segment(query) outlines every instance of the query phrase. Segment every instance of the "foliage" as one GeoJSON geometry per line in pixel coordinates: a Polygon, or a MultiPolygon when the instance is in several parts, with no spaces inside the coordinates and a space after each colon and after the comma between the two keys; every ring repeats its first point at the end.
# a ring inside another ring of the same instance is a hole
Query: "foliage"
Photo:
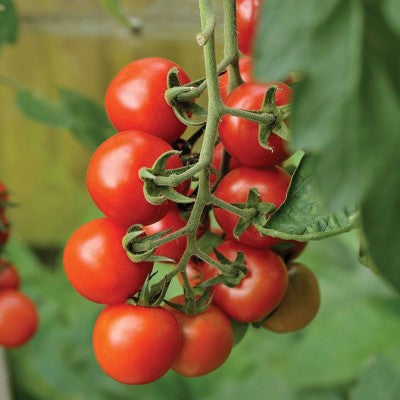
{"type": "Polygon", "coordinates": [[[0,0],[0,49],[3,45],[8,44],[15,43],[17,39],[18,31],[18,18],[14,4],[12,0],[0,0]]]}

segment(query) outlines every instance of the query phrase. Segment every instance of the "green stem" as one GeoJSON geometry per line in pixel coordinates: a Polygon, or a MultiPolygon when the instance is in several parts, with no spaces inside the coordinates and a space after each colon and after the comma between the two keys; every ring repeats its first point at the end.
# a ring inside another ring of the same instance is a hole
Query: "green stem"
{"type": "Polygon", "coordinates": [[[223,106],[223,113],[226,114],[242,118],[261,124],[271,124],[275,121],[276,117],[271,113],[267,113],[256,111],[257,110],[252,111],[233,108],[227,106],[223,106]]]}
{"type": "Polygon", "coordinates": [[[232,269],[228,266],[223,264],[213,258],[206,253],[199,249],[196,249],[196,251],[195,255],[203,261],[209,264],[218,269],[223,273],[225,274],[229,274],[231,270],[232,269]]]}
{"type": "Polygon", "coordinates": [[[210,203],[218,207],[238,216],[241,218],[246,219],[252,217],[254,214],[254,210],[250,209],[242,209],[219,198],[214,196],[210,196],[210,203]]]}
{"type": "Polygon", "coordinates": [[[202,161],[200,157],[198,162],[190,168],[184,172],[179,174],[173,174],[167,177],[165,176],[158,176],[154,179],[154,183],[160,186],[169,186],[173,187],[177,186],[181,183],[191,178],[202,170],[208,166],[202,161]]]}
{"type": "Polygon", "coordinates": [[[155,248],[186,235],[188,233],[188,229],[187,226],[184,227],[176,231],[169,234],[167,234],[163,237],[159,239],[153,241],[151,240],[146,240],[146,239],[141,242],[135,244],[134,246],[134,250],[138,252],[144,252],[155,248]]]}

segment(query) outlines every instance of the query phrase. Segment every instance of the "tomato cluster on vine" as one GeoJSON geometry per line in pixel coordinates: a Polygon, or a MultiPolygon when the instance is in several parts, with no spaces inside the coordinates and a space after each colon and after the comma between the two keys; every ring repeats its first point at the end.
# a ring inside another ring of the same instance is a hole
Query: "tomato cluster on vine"
{"type": "Polygon", "coordinates": [[[24,294],[19,291],[20,285],[20,277],[17,268],[2,255],[10,234],[10,224],[8,219],[6,210],[9,204],[9,198],[6,186],[0,181],[0,346],[11,348],[19,347],[31,339],[36,331],[38,324],[38,316],[35,304],[24,294]]]}
{"type": "Polygon", "coordinates": [[[227,359],[235,342],[233,324],[251,324],[277,332],[289,332],[303,328],[314,318],[319,306],[319,288],[314,274],[305,266],[293,261],[304,250],[305,243],[260,235],[254,222],[264,220],[284,203],[292,177],[282,165],[291,155],[288,143],[274,130],[289,123],[287,116],[273,115],[266,143],[260,142],[260,127],[253,116],[254,110],[263,110],[267,92],[272,93],[270,102],[277,113],[291,102],[292,88],[283,82],[260,83],[253,79],[251,52],[255,19],[258,13],[259,1],[237,1],[239,48],[245,55],[238,64],[244,82],[228,93],[229,81],[227,72],[223,70],[218,79],[220,98],[227,109],[247,111],[253,120],[231,112],[223,114],[218,126],[219,137],[213,137],[214,151],[207,163],[205,149],[198,153],[193,150],[196,141],[207,129],[202,128],[190,138],[182,139],[186,119],[198,111],[193,98],[181,102],[165,93],[185,94],[198,88],[175,62],[159,57],[145,58],[128,63],[114,78],[107,89],[105,103],[107,114],[117,133],[101,144],[93,154],[88,166],[87,185],[90,196],[105,217],[88,222],[71,235],[64,252],[64,266],[67,277],[78,293],[92,301],[107,305],[98,317],[93,330],[93,346],[98,363],[109,376],[125,384],[142,384],[154,381],[171,369],[182,375],[192,377],[204,375],[220,367],[227,359]],[[210,254],[200,251],[189,252],[196,240],[209,230],[219,237],[219,243],[210,254]],[[175,270],[153,286],[153,261],[162,261],[176,264],[175,270]],[[169,282],[177,274],[184,288],[182,296],[165,300],[169,282]],[[242,14],[247,6],[250,19],[242,14]],[[198,201],[202,201],[201,212],[197,212],[198,201]],[[216,222],[209,223],[213,212],[216,222]]]}

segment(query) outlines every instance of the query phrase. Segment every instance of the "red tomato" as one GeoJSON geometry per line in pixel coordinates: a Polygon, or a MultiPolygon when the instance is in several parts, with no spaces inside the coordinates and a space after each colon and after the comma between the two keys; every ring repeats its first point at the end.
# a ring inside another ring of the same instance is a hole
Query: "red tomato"
{"type": "MultiPolygon", "coordinates": [[[[270,250],[262,250],[243,245],[235,241],[226,241],[217,247],[217,250],[230,260],[234,261],[238,252],[243,252],[245,257],[245,264],[248,271],[246,277],[241,281],[239,285],[233,288],[221,284],[214,286],[214,298],[213,302],[233,319],[239,322],[246,323],[255,322],[263,318],[276,308],[284,296],[287,289],[288,281],[288,277],[286,267],[282,260],[277,254],[270,250]]],[[[204,270],[203,279],[207,280],[217,275],[218,271],[213,267],[208,264],[204,264],[204,270]]],[[[212,255],[214,259],[216,255],[212,255]]]]}
{"type": "MultiPolygon", "coordinates": [[[[175,315],[182,328],[183,334],[183,344],[181,349],[178,353],[172,366],[174,371],[184,376],[195,377],[203,375],[213,371],[222,365],[228,357],[232,349],[234,337],[232,328],[228,317],[217,307],[211,305],[207,310],[202,313],[195,316],[190,316],[171,308],[168,309],[175,315]]],[[[175,303],[182,303],[184,298],[180,297],[170,300],[175,303]]]]}
{"type": "Polygon", "coordinates": [[[151,262],[133,263],[128,257],[122,246],[122,240],[126,232],[123,228],[117,225],[107,218],[100,218],[87,223],[74,232],[67,243],[64,252],[64,267],[66,275],[75,290],[84,297],[94,302],[105,304],[110,304],[123,302],[140,290],[147,276],[153,267],[151,262]]]}
{"type": "Polygon", "coordinates": [[[258,17],[262,0],[236,0],[236,12],[237,24],[238,42],[239,50],[246,55],[250,55],[255,37],[257,23],[258,21],[258,17]]]}
{"type": "Polygon", "coordinates": [[[166,309],[159,307],[146,307],[120,304],[106,307],[97,318],[93,333],[93,343],[96,359],[103,370],[114,379],[124,384],[143,384],[152,382],[166,373],[170,368],[182,345],[182,334],[181,329],[175,317],[166,309]]]}
{"type": "MultiPolygon", "coordinates": [[[[246,119],[224,114],[219,125],[219,130],[222,142],[227,151],[243,165],[257,167],[269,167],[281,163],[291,155],[286,148],[287,142],[282,139],[278,136],[272,133],[269,138],[268,144],[272,149],[272,151],[264,148],[259,144],[258,135],[259,125],[246,119]]],[[[230,107],[246,110],[258,110],[261,108],[263,99],[266,91],[270,86],[274,85],[278,86],[275,96],[276,105],[280,106],[289,104],[292,93],[292,89],[284,83],[276,82],[263,83],[249,82],[239,86],[230,93],[226,100],[226,105],[230,107]]]]}
{"type": "Polygon", "coordinates": [[[8,262],[6,260],[0,259],[0,292],[1,290],[10,289],[18,289],[20,284],[20,281],[18,272],[16,268],[8,262]]]}
{"type": "MultiPolygon", "coordinates": [[[[252,58],[245,56],[239,59],[239,68],[241,77],[244,82],[248,82],[253,81],[252,70],[252,58]]],[[[228,95],[228,90],[229,76],[227,71],[219,77],[219,84],[221,97],[224,101],[228,95]]]]}
{"type": "MultiPolygon", "coordinates": [[[[213,156],[212,165],[219,173],[221,166],[223,153],[224,147],[223,147],[222,143],[218,143],[215,147],[213,152],[213,156]]],[[[231,157],[229,165],[230,170],[235,168],[240,165],[238,161],[235,158],[231,157]]],[[[210,174],[210,183],[213,184],[217,181],[217,176],[213,174],[210,174]]]]}
{"type": "Polygon", "coordinates": [[[179,80],[182,85],[191,81],[183,70],[175,63],[167,59],[155,57],[136,60],[126,65],[111,82],[106,92],[105,105],[108,116],[112,124],[118,131],[131,130],[138,130],[148,132],[165,140],[170,143],[181,136],[186,126],[177,119],[172,108],[165,100],[164,95],[167,88],[167,76],[170,69],[177,67],[179,71],[179,80]]]}
{"type": "MultiPolygon", "coordinates": [[[[167,215],[157,222],[153,224],[145,226],[144,229],[146,234],[149,235],[155,234],[167,229],[171,229],[169,233],[172,233],[186,226],[186,221],[180,216],[178,208],[175,206],[167,215]]],[[[164,256],[172,259],[178,262],[184,252],[186,248],[187,242],[187,236],[183,236],[179,238],[158,247],[154,255],[160,256],[164,256]]]]}
{"type": "Polygon", "coordinates": [[[5,290],[0,292],[0,345],[9,348],[20,346],[30,339],[36,331],[38,323],[38,317],[35,305],[33,303],[27,296],[15,290],[5,290]]]}
{"type": "MultiPolygon", "coordinates": [[[[145,225],[152,224],[165,216],[172,207],[173,203],[167,202],[159,206],[154,206],[146,201],[143,191],[143,182],[139,177],[138,172],[143,167],[151,167],[161,154],[171,150],[171,146],[161,139],[148,133],[137,131],[127,131],[118,133],[105,141],[94,153],[89,164],[87,178],[87,184],[90,195],[98,207],[105,215],[121,225],[127,227],[137,223],[145,225]]],[[[173,169],[183,166],[178,156],[172,156],[167,163],[167,168],[173,169]]],[[[187,184],[183,183],[177,188],[181,193],[187,191],[187,184]]]]}
{"type": "MultiPolygon", "coordinates": [[[[245,203],[250,189],[254,188],[258,189],[262,201],[272,203],[278,208],[285,200],[290,181],[290,175],[280,167],[274,167],[263,169],[257,169],[241,166],[231,171],[222,179],[215,192],[215,196],[230,203],[245,203]]],[[[239,242],[258,248],[265,248],[274,246],[282,240],[279,239],[260,235],[257,231],[254,226],[249,226],[239,238],[239,242]]],[[[233,231],[239,217],[224,210],[218,208],[214,208],[214,214],[218,223],[228,236],[233,238],[233,231]]]]}
{"type": "Polygon", "coordinates": [[[281,333],[288,332],[292,332],[303,328],[309,324],[314,318],[318,311],[320,303],[320,293],[317,279],[313,272],[303,265],[298,263],[289,265],[289,284],[288,289],[282,301],[274,312],[268,318],[263,325],[266,329],[281,333]]]}

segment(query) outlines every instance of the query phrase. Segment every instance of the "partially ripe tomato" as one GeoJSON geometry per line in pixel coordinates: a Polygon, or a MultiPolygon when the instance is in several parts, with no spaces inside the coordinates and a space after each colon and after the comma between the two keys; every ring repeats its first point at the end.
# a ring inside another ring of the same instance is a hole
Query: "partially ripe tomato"
{"type": "MultiPolygon", "coordinates": [[[[89,192],[94,202],[103,213],[117,223],[126,227],[135,224],[149,225],[164,217],[174,204],[168,201],[158,206],[148,203],[143,192],[143,183],[138,174],[141,167],[152,167],[154,163],[163,153],[172,150],[171,146],[163,140],[148,133],[137,131],[120,132],[106,140],[94,153],[89,164],[87,178],[87,184],[89,192]]],[[[176,154],[167,161],[167,168],[172,169],[182,167],[182,163],[176,154]]],[[[183,183],[176,189],[182,193],[187,191],[187,184],[183,183]]]]}
{"type": "Polygon", "coordinates": [[[169,143],[180,137],[186,127],[175,115],[172,107],[168,105],[164,97],[167,86],[167,76],[170,68],[178,68],[178,78],[182,85],[191,81],[183,70],[175,63],[167,59],[158,57],[151,57],[136,60],[126,65],[115,77],[110,84],[106,92],[105,105],[109,119],[117,131],[136,130],[148,132],[163,139],[169,143]]]}
{"type": "MultiPolygon", "coordinates": [[[[216,171],[220,171],[222,160],[224,148],[221,142],[215,146],[213,153],[212,166],[213,167],[214,167],[216,171]]],[[[235,158],[231,157],[229,164],[229,169],[231,170],[239,166],[239,163],[235,158]]],[[[213,184],[217,181],[217,176],[213,174],[210,174],[210,183],[213,184]]]]}
{"type": "Polygon", "coordinates": [[[257,23],[261,5],[263,0],[236,0],[236,12],[237,24],[238,42],[239,50],[246,55],[250,55],[255,37],[257,23]]]}
{"type": "Polygon", "coordinates": [[[164,375],[170,368],[182,346],[182,331],[176,318],[166,309],[159,307],[146,307],[120,304],[106,307],[99,315],[95,324],[93,334],[93,345],[96,358],[100,366],[110,377],[124,384],[144,384],[152,382],[164,375]]]}
{"type": "MultiPolygon", "coordinates": [[[[170,229],[169,234],[174,232],[186,226],[186,222],[180,215],[177,206],[174,206],[170,212],[164,217],[160,220],[150,225],[144,226],[144,230],[147,235],[155,234],[165,230],[170,229]]],[[[167,257],[172,259],[178,262],[186,248],[187,240],[187,236],[182,236],[179,238],[162,245],[157,248],[155,255],[167,257]]]]}
{"type": "MultiPolygon", "coordinates": [[[[172,367],[174,371],[184,376],[191,377],[201,376],[213,371],[222,365],[228,357],[232,349],[234,338],[233,331],[229,319],[220,309],[215,306],[211,305],[207,310],[195,316],[191,316],[171,308],[168,309],[174,314],[182,328],[183,334],[183,344],[174,361],[172,367]]],[[[182,296],[171,300],[171,302],[178,303],[184,302],[182,296]]]]}
{"type": "Polygon", "coordinates": [[[282,333],[295,331],[303,328],[309,324],[314,318],[318,311],[320,303],[320,293],[317,279],[313,272],[305,266],[297,263],[294,263],[289,266],[289,284],[288,289],[282,301],[274,312],[268,318],[263,325],[265,328],[275,332],[282,333]]]}
{"type": "Polygon", "coordinates": [[[64,252],[64,267],[66,275],[74,289],[84,297],[94,302],[105,304],[121,303],[139,291],[152,268],[152,263],[145,262],[139,263],[133,263],[128,257],[122,246],[122,239],[127,231],[107,218],[100,218],[87,223],[74,232],[67,243],[64,252]]]}
{"type": "MultiPolygon", "coordinates": [[[[241,77],[244,82],[248,82],[253,81],[252,68],[252,58],[245,56],[239,59],[239,69],[241,77]]],[[[225,100],[228,95],[228,90],[229,76],[227,71],[221,75],[218,80],[219,84],[220,92],[222,100],[225,100]]]]}
{"type": "MultiPolygon", "coordinates": [[[[221,253],[230,261],[234,261],[238,252],[244,253],[245,259],[245,265],[247,269],[247,274],[236,287],[230,287],[220,284],[213,286],[214,296],[213,302],[233,319],[239,322],[246,323],[256,322],[274,310],[280,302],[285,294],[288,283],[287,271],[285,265],[280,257],[275,253],[269,250],[262,250],[243,245],[235,241],[225,241],[216,248],[221,253]]],[[[208,264],[204,264],[204,270],[203,279],[207,280],[217,275],[218,273],[217,269],[208,264]]],[[[212,258],[216,258],[214,254],[212,258]]]]}
{"type": "MultiPolygon", "coordinates": [[[[272,150],[268,150],[264,148],[259,144],[258,136],[259,124],[239,117],[224,114],[219,125],[219,130],[222,142],[224,146],[231,155],[236,158],[241,165],[257,167],[268,167],[279,164],[286,160],[291,155],[287,148],[287,142],[282,139],[278,136],[272,133],[267,141],[272,150]]],[[[288,105],[291,101],[292,89],[284,83],[276,82],[263,83],[253,82],[241,84],[230,93],[226,99],[226,105],[230,107],[246,110],[260,110],[266,90],[273,85],[278,86],[275,96],[275,101],[278,106],[288,105]]]]}
{"type": "Polygon", "coordinates": [[[18,272],[14,265],[11,264],[4,259],[0,259],[0,291],[10,289],[19,289],[20,281],[18,272]]]}
{"type": "MultiPolygon", "coordinates": [[[[215,192],[215,196],[230,203],[245,203],[250,189],[255,188],[257,189],[263,202],[268,202],[272,203],[278,208],[285,200],[290,181],[290,176],[286,171],[279,167],[274,167],[263,169],[258,169],[240,166],[227,174],[220,182],[215,192]]],[[[242,234],[239,239],[240,243],[259,248],[269,248],[279,243],[280,239],[260,235],[254,226],[250,226],[242,234]]],[[[233,231],[239,219],[239,217],[229,212],[219,208],[214,208],[214,213],[216,220],[228,237],[233,238],[233,231]]]]}
{"type": "Polygon", "coordinates": [[[28,297],[16,290],[5,290],[0,292],[0,346],[11,348],[20,346],[29,340],[33,336],[36,331],[38,323],[38,316],[35,305],[28,297]]]}

